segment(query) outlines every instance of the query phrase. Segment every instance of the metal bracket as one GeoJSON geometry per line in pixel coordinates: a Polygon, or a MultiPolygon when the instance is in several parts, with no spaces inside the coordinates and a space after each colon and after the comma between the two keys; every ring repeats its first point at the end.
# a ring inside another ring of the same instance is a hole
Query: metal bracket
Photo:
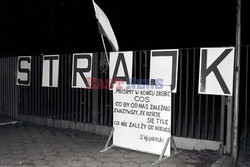
{"type": "Polygon", "coordinates": [[[14,124],[21,123],[23,122],[16,121],[12,121],[10,122],[0,123],[0,126],[9,125],[14,124]]]}
{"type": "Polygon", "coordinates": [[[106,143],[104,149],[100,151],[101,153],[106,151],[112,148],[113,146],[114,145],[109,146],[109,144],[111,140],[111,139],[113,136],[114,132],[114,128],[112,128],[112,130],[106,143]]]}
{"type": "Polygon", "coordinates": [[[161,154],[158,160],[151,164],[154,166],[159,164],[166,160],[171,158],[181,153],[183,151],[177,151],[176,145],[172,136],[168,138],[167,139],[161,154]],[[164,155],[169,144],[169,143],[172,144],[174,151],[174,153],[167,157],[164,157],[164,155]]]}

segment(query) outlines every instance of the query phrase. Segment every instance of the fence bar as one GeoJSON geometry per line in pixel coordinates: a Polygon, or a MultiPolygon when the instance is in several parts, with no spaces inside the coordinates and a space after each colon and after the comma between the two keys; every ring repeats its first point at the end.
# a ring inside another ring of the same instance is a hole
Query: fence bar
{"type": "Polygon", "coordinates": [[[72,113],[71,108],[71,100],[70,102],[71,96],[70,86],[71,84],[70,85],[69,80],[71,80],[70,66],[69,67],[70,57],[69,55],[66,55],[67,60],[66,64],[67,62],[67,68],[68,66],[67,71],[66,79],[67,77],[66,84],[67,82],[66,86],[67,85],[66,89],[67,87],[67,111],[66,109],[67,115],[67,120],[70,121],[71,121],[71,117],[72,113]]]}
{"type": "MultiPolygon", "coordinates": [[[[109,95],[109,126],[113,126],[113,90],[110,90],[108,91],[109,95]]],[[[109,58],[110,60],[110,55],[109,58]]],[[[134,55],[134,52],[133,53],[134,55]]]]}
{"type": "Polygon", "coordinates": [[[149,56],[148,55],[146,51],[143,51],[145,59],[144,62],[144,70],[145,72],[144,79],[149,79],[148,75],[149,77],[149,71],[148,60],[147,60],[149,56]]]}
{"type": "MultiPolygon", "coordinates": [[[[105,97],[105,112],[104,125],[108,125],[108,90],[106,89],[104,89],[105,97]]],[[[105,73],[105,77],[103,81],[106,81],[107,77],[108,79],[107,74],[109,73],[105,73]]]]}
{"type": "Polygon", "coordinates": [[[51,118],[51,103],[50,105],[51,101],[50,103],[51,97],[51,88],[47,87],[47,99],[46,97],[47,103],[47,118],[51,118]]]}
{"type": "Polygon", "coordinates": [[[32,91],[31,92],[32,88],[32,79],[33,81],[32,75],[32,71],[34,70],[32,70],[34,66],[32,57],[31,59],[31,70],[30,74],[31,78],[30,81],[30,85],[28,88],[26,85],[26,87],[28,94],[28,104],[27,108],[29,116],[30,115],[32,115],[32,111],[31,113],[32,108],[30,107],[32,107],[31,103],[32,105],[32,99],[31,95],[32,91]]]}
{"type": "Polygon", "coordinates": [[[248,55],[249,57],[248,49],[249,49],[247,45],[246,56],[246,68],[245,73],[246,71],[245,76],[245,133],[244,131],[245,136],[244,139],[245,137],[244,146],[244,154],[246,155],[247,148],[248,128],[248,55]]]}
{"type": "Polygon", "coordinates": [[[84,103],[83,101],[84,109],[83,108],[84,113],[83,111],[84,114],[84,123],[88,122],[87,121],[87,113],[88,115],[87,110],[87,91],[88,90],[84,89],[84,97],[83,95],[84,99],[84,103]]]}
{"type": "Polygon", "coordinates": [[[37,89],[37,84],[38,86],[37,82],[37,78],[38,76],[36,74],[37,70],[36,66],[37,68],[37,64],[36,62],[37,58],[36,56],[32,58],[34,59],[33,62],[34,67],[32,71],[31,70],[32,74],[32,77],[34,82],[32,83],[35,83],[31,86],[33,87],[31,94],[32,92],[32,105],[33,103],[32,108],[32,115],[35,116],[36,116],[37,109],[36,108],[37,106],[36,101],[37,103],[36,97],[37,99],[36,94],[36,92],[35,92],[37,89]]]}
{"type": "Polygon", "coordinates": [[[14,79],[15,91],[16,89],[15,94],[15,103],[14,101],[15,105],[15,118],[18,119],[18,115],[19,103],[19,93],[20,93],[18,88],[16,84],[17,72],[17,57],[12,58],[15,60],[13,60],[14,62],[14,66],[13,64],[14,68],[14,77],[13,81],[14,79]]]}
{"type": "MultiPolygon", "coordinates": [[[[69,99],[70,105],[69,105],[71,116],[70,122],[71,121],[75,121],[75,114],[76,116],[75,107],[75,91],[79,88],[76,88],[72,89],[71,86],[71,81],[70,83],[72,76],[72,69],[73,68],[69,68],[69,76],[68,80],[69,84],[69,92],[70,94],[69,99]]],[[[73,60],[73,56],[71,55],[69,55],[69,64],[68,63],[69,67],[70,67],[71,64],[72,65],[73,60]]]]}
{"type": "Polygon", "coordinates": [[[42,86],[41,77],[42,73],[41,68],[41,62],[42,56],[39,56],[37,59],[37,74],[36,72],[37,78],[37,85],[38,83],[37,88],[37,116],[41,117],[41,110],[42,112],[41,107],[41,84],[42,86]]]}
{"type": "MultiPolygon", "coordinates": [[[[141,69],[142,65],[142,52],[139,52],[139,66],[141,69]]],[[[142,79],[142,70],[139,70],[139,79],[142,79]]]]}
{"type": "MultiPolygon", "coordinates": [[[[104,94],[103,96],[103,91],[101,88],[99,92],[100,92],[100,123],[102,126],[104,122],[103,117],[103,111],[104,113],[103,108],[104,108],[103,103],[103,98],[104,94]]],[[[103,78],[103,74],[101,71],[100,76],[100,78],[103,79],[104,77],[103,78]]],[[[104,59],[103,56],[103,54],[101,54],[101,59],[100,60],[104,59]]]]}
{"type": "Polygon", "coordinates": [[[188,107],[189,93],[189,50],[187,50],[186,61],[186,86],[185,101],[185,137],[189,136],[188,135],[188,123],[189,119],[188,121],[189,117],[188,119],[189,113],[188,107]]]}
{"type": "MultiPolygon", "coordinates": [[[[5,80],[4,91],[6,93],[3,93],[7,95],[5,98],[8,97],[8,90],[7,91],[8,85],[8,74],[7,76],[8,73],[7,68],[8,70],[7,58],[5,58],[5,62],[4,67],[5,65],[4,76],[4,82],[5,80]]],[[[6,116],[7,114],[8,103],[5,103],[4,106],[4,112],[6,116]]],[[[4,100],[5,102],[5,99],[4,100]]]]}
{"type": "MultiPolygon", "coordinates": [[[[5,64],[4,62],[4,79],[5,83],[4,81],[4,87],[3,91],[5,95],[7,94],[6,89],[7,91],[7,83],[8,85],[7,80],[7,70],[6,57],[4,60],[5,64]]],[[[4,108],[3,111],[6,116],[7,112],[6,114],[7,103],[3,103],[4,108]]],[[[5,101],[5,100],[6,99],[2,100],[5,101]]],[[[7,96],[8,98],[8,95],[7,96]]]]}
{"type": "Polygon", "coordinates": [[[67,81],[68,79],[67,74],[68,76],[68,67],[69,69],[68,62],[68,55],[63,55],[64,59],[64,68],[65,66],[64,71],[64,120],[68,120],[68,112],[67,107],[68,109],[67,105],[68,107],[68,97],[69,95],[67,89],[68,85],[67,81]]]}
{"type": "Polygon", "coordinates": [[[8,66],[9,68],[8,62],[8,58],[6,58],[5,61],[6,61],[5,66],[6,66],[5,75],[6,84],[5,85],[5,93],[7,96],[5,100],[7,100],[7,102],[5,106],[6,106],[5,109],[5,114],[8,115],[9,103],[8,99],[9,97],[9,90],[8,92],[9,86],[9,82],[8,73],[9,69],[8,66]]]}
{"type": "MultiPolygon", "coordinates": [[[[6,114],[8,111],[10,116],[11,116],[11,107],[10,103],[11,105],[10,96],[10,87],[11,89],[10,83],[10,79],[8,75],[7,78],[7,108],[8,106],[9,110],[10,111],[6,110],[6,114]]],[[[6,63],[8,67],[9,67],[10,64],[9,59],[8,57],[7,59],[7,63],[6,63]]],[[[10,72],[10,68],[8,68],[7,69],[7,74],[11,73],[10,72]]]]}
{"type": "MultiPolygon", "coordinates": [[[[45,106],[44,101],[44,90],[45,88],[40,85],[40,97],[41,103],[40,108],[41,114],[40,115],[41,117],[45,117],[45,111],[44,108],[45,110],[44,104],[45,106]]],[[[43,63],[42,64],[43,59],[41,55],[40,62],[40,75],[42,75],[42,67],[41,67],[43,63]]],[[[41,80],[40,84],[42,84],[42,77],[41,80]]]]}
{"type": "Polygon", "coordinates": [[[195,92],[196,94],[195,85],[195,67],[196,61],[195,63],[196,57],[196,56],[195,52],[196,54],[195,50],[196,51],[194,48],[193,52],[194,50],[193,57],[193,67],[192,71],[193,69],[192,73],[193,77],[192,78],[192,84],[193,82],[192,87],[192,103],[191,118],[191,137],[194,137],[195,127],[195,92]]]}
{"type": "Polygon", "coordinates": [[[79,119],[80,115],[79,104],[79,90],[78,88],[75,92],[75,111],[74,109],[75,113],[75,120],[73,121],[78,122],[79,122],[80,117],[79,119]]]}
{"type": "MultiPolygon", "coordinates": [[[[70,109],[71,107],[71,121],[74,121],[75,123],[75,117],[76,113],[75,108],[75,97],[76,99],[75,95],[75,91],[79,88],[75,88],[71,90],[71,94],[70,98],[71,104],[70,109]]],[[[72,72],[71,73],[72,75],[72,72]]]]}
{"type": "Polygon", "coordinates": [[[43,107],[44,110],[43,111],[46,119],[47,117],[48,119],[48,106],[47,108],[48,104],[48,99],[47,101],[48,97],[48,88],[47,87],[43,87],[43,89],[44,95],[43,93],[44,105],[43,103],[44,109],[43,107]]]}
{"type": "Polygon", "coordinates": [[[113,90],[109,90],[110,94],[110,111],[109,109],[110,113],[110,126],[113,126],[113,90]]]}
{"type": "MultiPolygon", "coordinates": [[[[2,73],[3,75],[3,67],[2,62],[3,58],[2,60],[0,59],[1,60],[0,63],[0,88],[1,92],[2,92],[3,80],[2,73]]],[[[3,102],[2,101],[3,97],[3,93],[1,93],[0,94],[0,115],[3,115],[3,105],[2,107],[3,102]]]]}
{"type": "Polygon", "coordinates": [[[201,110],[202,106],[201,108],[202,104],[202,97],[203,96],[199,95],[199,108],[198,113],[199,111],[198,116],[199,114],[198,119],[199,124],[197,125],[199,125],[198,128],[198,138],[201,138],[202,124],[202,111],[201,110]]]}
{"type": "Polygon", "coordinates": [[[207,139],[208,133],[208,126],[209,128],[208,123],[209,125],[208,116],[208,109],[209,105],[208,104],[209,100],[208,97],[209,99],[208,95],[205,95],[205,139],[207,139]]]}
{"type": "Polygon", "coordinates": [[[60,64],[61,60],[61,55],[59,55],[59,64],[58,62],[59,67],[58,70],[59,68],[58,80],[57,95],[57,102],[56,119],[60,120],[61,118],[61,112],[60,114],[61,108],[61,98],[62,100],[61,91],[61,83],[60,81],[62,80],[62,76],[61,72],[62,74],[61,66],[61,62],[60,64]]]}
{"type": "Polygon", "coordinates": [[[68,111],[67,109],[69,117],[68,118],[69,121],[73,121],[73,120],[74,110],[73,112],[71,106],[73,102],[72,101],[72,94],[71,81],[70,83],[72,76],[71,78],[72,74],[72,70],[71,66],[72,62],[72,55],[67,55],[68,57],[68,68],[69,66],[68,70],[68,74],[67,78],[68,77],[67,81],[68,85],[68,111]]]}
{"type": "Polygon", "coordinates": [[[34,115],[37,116],[38,116],[38,98],[39,94],[36,92],[38,92],[38,88],[40,85],[39,81],[38,80],[38,79],[40,76],[38,72],[38,67],[39,57],[41,56],[37,56],[34,62],[35,64],[34,76],[36,77],[35,81],[34,85],[35,83],[34,98],[34,106],[33,111],[34,109],[34,115]]]}
{"type": "Polygon", "coordinates": [[[233,111],[233,99],[230,95],[228,98],[227,96],[227,124],[226,128],[227,126],[226,139],[226,145],[227,153],[231,153],[232,149],[232,119],[233,115],[232,117],[233,111]]]}
{"type": "Polygon", "coordinates": [[[179,68],[180,66],[179,81],[179,112],[178,116],[179,120],[178,118],[179,123],[178,121],[179,124],[178,129],[179,127],[178,135],[181,136],[182,128],[182,94],[181,96],[182,92],[182,70],[183,62],[182,64],[183,56],[183,50],[181,50],[180,53],[180,64],[179,68]]]}
{"type": "Polygon", "coordinates": [[[212,140],[214,140],[215,136],[216,129],[215,128],[215,98],[217,97],[213,96],[212,97],[212,118],[211,116],[212,121],[212,125],[210,126],[212,126],[211,131],[212,129],[212,140]]]}
{"type": "Polygon", "coordinates": [[[222,96],[221,99],[221,115],[220,119],[221,117],[220,122],[221,120],[220,129],[220,141],[224,142],[222,143],[225,144],[224,138],[225,132],[225,96],[222,96]]]}
{"type": "Polygon", "coordinates": [[[54,91],[53,95],[54,99],[53,97],[53,103],[52,104],[54,107],[54,112],[53,119],[58,119],[58,112],[57,114],[59,101],[58,92],[58,87],[52,88],[54,90],[53,93],[54,91]]]}
{"type": "Polygon", "coordinates": [[[5,77],[6,83],[5,88],[6,86],[5,93],[7,96],[5,99],[7,101],[6,105],[5,114],[7,114],[7,108],[10,108],[8,107],[9,101],[8,103],[9,94],[8,96],[9,92],[8,90],[9,86],[8,88],[9,83],[8,76],[8,58],[6,58],[6,62],[5,65],[6,63],[6,68],[5,77]]]}
{"type": "MultiPolygon", "coordinates": [[[[98,124],[98,111],[99,107],[98,94],[98,89],[93,89],[92,104],[91,103],[92,107],[92,116],[93,124],[98,124]]],[[[93,62],[92,67],[96,67],[94,68],[92,68],[92,77],[95,78],[95,77],[98,78],[98,54],[96,53],[94,54],[93,55],[93,62]]],[[[82,110],[80,110],[80,115],[82,112],[82,110]]],[[[79,92],[82,92],[82,88],[81,91],[79,92]]],[[[80,100],[81,102],[83,101],[81,100],[80,100]]],[[[97,87],[97,82],[96,85],[97,87]]],[[[84,105],[86,105],[85,103],[84,105]]],[[[80,108],[82,108],[81,106],[80,108]]]]}
{"type": "MultiPolygon", "coordinates": [[[[7,91],[9,83],[8,82],[8,78],[7,73],[8,75],[8,69],[7,58],[5,58],[5,69],[6,67],[5,72],[5,81],[6,81],[5,85],[5,89],[3,90],[5,90],[5,94],[7,95],[5,99],[5,100],[8,99],[9,95],[8,97],[8,89],[7,91]]],[[[7,115],[7,110],[6,110],[8,107],[8,101],[5,105],[4,113],[7,115]]]]}
{"type": "MultiPolygon", "coordinates": [[[[3,71],[3,67],[1,59],[0,60],[0,91],[2,92],[3,78],[2,77],[3,71]]],[[[3,93],[0,93],[0,116],[3,115],[2,106],[3,102],[2,101],[3,97],[3,93]]]]}
{"type": "MultiPolygon", "coordinates": [[[[10,80],[11,80],[9,76],[7,76],[7,83],[8,81],[7,88],[7,96],[8,94],[7,99],[7,107],[10,109],[6,110],[6,113],[9,112],[8,114],[11,116],[12,112],[11,111],[11,96],[10,98],[11,94],[10,95],[11,91],[11,84],[10,80]]],[[[7,74],[9,74],[11,70],[10,71],[9,65],[10,67],[10,58],[7,58],[7,66],[8,66],[7,70],[7,74]]]]}
{"type": "MultiPolygon", "coordinates": [[[[133,68],[134,66],[133,71],[133,77],[137,78],[138,78],[137,71],[138,66],[137,65],[137,52],[133,52],[133,68]]],[[[132,81],[134,83],[137,81],[132,81]]],[[[133,78],[133,79],[134,79],[135,78],[133,78]]]]}
{"type": "Polygon", "coordinates": [[[93,122],[92,117],[92,113],[91,100],[92,94],[91,96],[91,91],[89,90],[87,90],[88,94],[87,98],[88,98],[87,102],[88,108],[88,123],[92,123],[93,122]]]}

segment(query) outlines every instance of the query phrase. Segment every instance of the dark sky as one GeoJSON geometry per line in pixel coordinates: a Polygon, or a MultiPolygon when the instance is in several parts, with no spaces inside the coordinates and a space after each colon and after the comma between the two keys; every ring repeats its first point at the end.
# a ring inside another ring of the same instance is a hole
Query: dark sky
{"type": "MultiPolygon", "coordinates": [[[[144,50],[157,49],[180,48],[206,47],[235,46],[236,5],[236,0],[191,0],[187,1],[183,0],[152,0],[148,1],[136,0],[96,0],[96,3],[101,7],[108,17],[116,35],[121,50],[144,50]]],[[[14,53],[23,55],[25,54],[89,52],[99,52],[103,50],[101,39],[98,33],[95,15],[91,0],[2,0],[0,7],[0,22],[1,28],[0,35],[1,39],[0,48],[0,53],[14,53]]],[[[249,23],[247,9],[247,0],[242,0],[242,39],[243,44],[250,44],[249,35],[249,23]]],[[[112,48],[108,47],[109,52],[112,48]]]]}

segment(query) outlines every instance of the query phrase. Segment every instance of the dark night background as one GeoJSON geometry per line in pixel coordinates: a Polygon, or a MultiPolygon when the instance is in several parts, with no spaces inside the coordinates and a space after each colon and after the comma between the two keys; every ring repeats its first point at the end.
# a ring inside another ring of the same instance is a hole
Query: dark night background
{"type": "MultiPolygon", "coordinates": [[[[178,48],[208,47],[231,46],[235,46],[236,8],[236,0],[215,0],[197,1],[191,0],[187,1],[181,0],[157,0],[153,1],[125,0],[96,0],[96,2],[108,16],[117,38],[121,51],[178,48]]],[[[37,54],[87,52],[102,52],[103,48],[100,37],[98,33],[95,15],[91,0],[2,0],[0,7],[0,23],[1,27],[0,36],[1,41],[0,46],[0,54],[14,54],[18,55],[37,54]]],[[[247,0],[242,0],[242,44],[250,44],[249,34],[248,7],[247,0]]],[[[107,50],[111,51],[110,46],[107,50]]]]}

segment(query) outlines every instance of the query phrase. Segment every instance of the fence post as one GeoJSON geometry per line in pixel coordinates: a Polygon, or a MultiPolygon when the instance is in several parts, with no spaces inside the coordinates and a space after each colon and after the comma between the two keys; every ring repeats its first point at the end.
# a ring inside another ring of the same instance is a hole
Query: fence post
{"type": "MultiPolygon", "coordinates": [[[[93,89],[91,90],[92,92],[92,123],[94,124],[98,124],[98,107],[99,109],[98,104],[99,106],[98,97],[98,89],[93,89]]],[[[94,53],[93,56],[92,71],[92,77],[98,79],[98,53],[94,53]]]]}
{"type": "Polygon", "coordinates": [[[239,112],[239,94],[240,76],[240,64],[241,40],[241,0],[237,0],[237,15],[236,34],[236,43],[235,62],[235,76],[234,95],[234,105],[233,124],[233,136],[232,156],[234,161],[236,161],[238,157],[238,130],[239,112]]]}

